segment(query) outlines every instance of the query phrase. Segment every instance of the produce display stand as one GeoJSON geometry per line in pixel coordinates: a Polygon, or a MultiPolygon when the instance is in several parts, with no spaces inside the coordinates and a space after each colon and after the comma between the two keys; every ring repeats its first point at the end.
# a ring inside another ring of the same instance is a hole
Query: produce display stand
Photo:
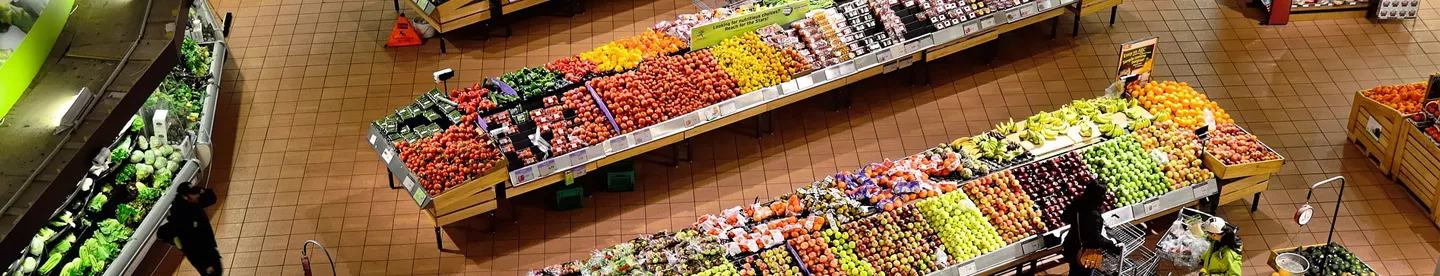
{"type": "MultiPolygon", "coordinates": [[[[1281,254],[1287,253],[1291,253],[1295,252],[1300,249],[1328,245],[1325,243],[1320,244],[1316,244],[1294,247],[1290,247],[1275,249],[1270,252],[1267,263],[1271,268],[1277,271],[1282,271],[1278,265],[1276,261],[1277,257],[1281,254]]],[[[1362,262],[1365,268],[1374,271],[1372,267],[1365,263],[1362,262]]],[[[1334,244],[1338,246],[1340,244],[1334,244]]],[[[1341,248],[1345,248],[1342,245],[1341,248]]]]}
{"type": "MultiPolygon", "coordinates": [[[[1339,182],[1339,188],[1334,207],[1329,209],[1331,217],[1338,216],[1342,207],[1343,197],[1346,186],[1345,176],[1336,176],[1315,183],[1309,186],[1304,204],[1299,209],[1293,221],[1303,228],[1307,224],[1312,220],[1314,210],[1310,205],[1314,190],[1321,186],[1336,182],[1339,182]]],[[[1337,246],[1348,253],[1349,250],[1334,242],[1333,237],[1336,221],[1331,218],[1327,236],[1326,243],[1297,247],[1284,248],[1272,250],[1267,263],[1278,272],[1284,271],[1277,262],[1277,257],[1284,253],[1288,253],[1295,252],[1299,249],[1317,246],[1332,245],[1337,246]]],[[[1308,266],[1309,270],[1305,272],[1320,272],[1315,270],[1315,265],[1312,261],[1308,266]]],[[[1373,274],[1374,270],[1367,264],[1361,262],[1365,269],[1373,274]]],[[[1339,256],[1329,256],[1328,258],[1335,258],[1339,256]]],[[[1296,231],[1303,231],[1302,228],[1296,231]]],[[[1349,272],[1344,275],[1351,275],[1349,272]]]]}
{"type": "MultiPolygon", "coordinates": [[[[371,124],[369,128],[368,143],[385,164],[388,175],[389,187],[393,189],[403,189],[430,218],[434,224],[437,248],[444,250],[441,235],[441,227],[475,216],[493,211],[498,208],[499,190],[503,188],[508,181],[507,161],[503,159],[488,172],[465,183],[452,188],[440,195],[430,196],[419,183],[418,176],[406,166],[391,142],[377,126],[371,124]],[[401,186],[394,186],[397,178],[401,180],[401,186]]],[[[492,231],[494,226],[492,213],[492,231]]]]}
{"type": "Polygon", "coordinates": [[[1115,22],[1118,11],[1118,6],[1123,3],[1123,0],[1083,0],[1079,3],[1072,6],[1067,6],[1067,9],[1076,15],[1072,32],[1072,36],[1077,36],[1080,29],[1081,17],[1093,14],[1104,10],[1108,8],[1111,12],[1109,20],[1109,25],[1113,26],[1115,22]]]}
{"type": "Polygon", "coordinates": [[[157,240],[156,232],[168,215],[168,211],[178,192],[179,183],[188,181],[193,182],[200,179],[200,163],[192,157],[175,176],[173,182],[177,185],[171,185],[155,204],[138,227],[112,263],[105,271],[104,275],[108,276],[125,275],[131,275],[138,271],[140,262],[157,240]]]}
{"type": "Polygon", "coordinates": [[[1288,2],[1283,2],[1279,5],[1275,5],[1275,0],[1255,0],[1252,5],[1263,9],[1268,14],[1261,23],[1269,25],[1284,25],[1291,21],[1297,21],[1354,18],[1365,18],[1372,7],[1370,1],[1364,0],[1354,0],[1350,1],[1338,0],[1322,0],[1311,3],[1296,4],[1288,2]]]}
{"type": "Polygon", "coordinates": [[[1407,121],[1407,125],[1401,127],[1406,129],[1399,146],[1399,150],[1394,160],[1394,175],[1397,181],[1409,189],[1422,203],[1426,207],[1431,209],[1432,221],[1440,222],[1440,208],[1434,208],[1437,201],[1437,183],[1440,183],[1440,146],[1435,140],[1407,121]]]}
{"type": "Polygon", "coordinates": [[[1399,141],[1405,133],[1405,128],[1414,128],[1407,124],[1404,114],[1397,110],[1364,96],[1362,90],[1355,93],[1347,127],[1347,137],[1364,153],[1368,156],[1370,161],[1376,164],[1382,174],[1392,175],[1394,158],[1399,141]]]}
{"type": "Polygon", "coordinates": [[[682,142],[704,133],[736,122],[754,117],[876,75],[885,74],[942,57],[989,41],[1001,34],[1048,19],[1056,18],[1064,12],[1060,8],[1074,0],[1046,0],[1023,4],[1000,12],[996,12],[927,34],[800,76],[779,85],[763,88],[697,111],[636,131],[622,134],[584,150],[589,156],[570,158],[555,158],[511,171],[511,185],[504,196],[511,198],[557,183],[562,183],[567,174],[578,175],[650,151],[682,142]]]}
{"type": "Polygon", "coordinates": [[[562,2],[574,8],[569,14],[583,13],[583,6],[579,0],[520,0],[516,1],[504,0],[459,0],[443,1],[421,0],[393,0],[395,5],[396,12],[403,15],[400,9],[400,3],[402,3],[436,30],[441,35],[440,45],[442,53],[446,52],[444,34],[465,27],[481,23],[491,24],[503,27],[505,37],[511,36],[511,31],[506,21],[506,16],[548,2],[562,2]],[[443,2],[438,5],[433,2],[443,2]]]}
{"type": "Polygon", "coordinates": [[[1221,182],[1221,191],[1216,200],[1218,204],[1212,206],[1211,212],[1215,212],[1216,206],[1230,203],[1247,197],[1252,197],[1250,209],[1252,213],[1258,209],[1258,205],[1261,195],[1268,188],[1270,176],[1280,171],[1287,158],[1260,140],[1265,149],[1276,154],[1279,158],[1272,160],[1234,165],[1226,165],[1208,151],[1204,152],[1202,158],[1204,165],[1212,171],[1221,182]]]}
{"type": "Polygon", "coordinates": [[[218,107],[217,102],[220,96],[220,89],[227,52],[227,45],[224,39],[226,34],[223,30],[228,29],[228,22],[219,22],[215,16],[216,12],[212,10],[208,0],[196,0],[193,8],[198,12],[192,13],[192,26],[186,36],[198,41],[202,45],[208,45],[211,49],[212,62],[210,66],[211,74],[211,81],[205,89],[206,93],[198,130],[196,134],[197,142],[194,150],[201,167],[205,169],[207,181],[214,153],[213,137],[214,122],[218,107]]]}

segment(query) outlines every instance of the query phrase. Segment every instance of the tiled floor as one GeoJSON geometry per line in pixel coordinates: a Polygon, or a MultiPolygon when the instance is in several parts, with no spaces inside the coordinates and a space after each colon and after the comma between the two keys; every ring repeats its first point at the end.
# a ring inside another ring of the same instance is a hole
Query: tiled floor
{"type": "MultiPolygon", "coordinates": [[[[1291,159],[1262,198],[1259,212],[1247,214],[1248,200],[1222,207],[1223,215],[1243,230],[1248,275],[1268,275],[1268,249],[1323,242],[1329,215],[1302,229],[1287,222],[1304,197],[1307,184],[1339,174],[1351,180],[1334,236],[1385,275],[1430,274],[1440,253],[1440,233],[1405,189],[1379,174],[1342,133],[1353,92],[1376,85],[1414,82],[1440,70],[1440,26],[1436,2],[1424,0],[1423,20],[1376,23],[1364,20],[1299,21],[1286,26],[1257,26],[1257,11],[1234,1],[1131,0],[1122,5],[1116,26],[1104,26],[1108,12],[1084,18],[1082,36],[1048,40],[1048,23],[1003,36],[1000,56],[988,65],[979,53],[963,53],[936,63],[931,87],[911,87],[893,77],[879,77],[847,87],[856,96],[854,108],[831,113],[824,95],[777,112],[781,129],[759,140],[731,131],[716,131],[694,140],[695,161],[675,168],[640,162],[638,192],[597,194],[576,211],[546,211],[542,192],[521,197],[520,219],[491,235],[478,219],[445,229],[445,252],[436,251],[429,223],[405,195],[385,187],[386,173],[362,138],[366,125],[432,87],[430,71],[447,67],[456,69],[458,80],[473,80],[571,55],[696,8],[689,2],[673,0],[588,1],[589,13],[572,18],[540,17],[523,20],[512,38],[485,41],[456,39],[460,49],[441,56],[435,44],[389,50],[381,47],[395,16],[389,0],[216,0],[219,11],[235,13],[217,137],[224,137],[212,182],[223,198],[214,216],[222,253],[232,275],[300,275],[299,252],[304,240],[318,240],[334,253],[340,275],[374,274],[515,275],[534,268],[586,257],[590,250],[632,238],[638,234],[688,226],[696,216],[760,198],[768,198],[831,173],[890,157],[901,157],[954,138],[976,134],[1009,117],[1023,117],[1077,99],[1097,96],[1113,77],[1118,43],[1148,36],[1163,38],[1156,78],[1187,81],[1218,100],[1236,119],[1291,159]]],[[[1316,198],[1332,203],[1336,192],[1325,189],[1316,198]]],[[[1059,29],[1068,31],[1073,16],[1066,14],[1059,29]]],[[[178,274],[192,274],[189,264],[182,264],[178,274]]],[[[1316,206],[1328,215],[1329,203],[1316,206]]]]}

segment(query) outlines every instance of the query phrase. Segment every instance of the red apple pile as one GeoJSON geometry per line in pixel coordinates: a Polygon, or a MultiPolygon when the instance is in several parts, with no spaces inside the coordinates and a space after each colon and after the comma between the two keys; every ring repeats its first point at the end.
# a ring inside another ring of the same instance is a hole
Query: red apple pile
{"type": "Polygon", "coordinates": [[[842,225],[842,230],[857,242],[856,253],[884,275],[907,276],[918,276],[926,274],[937,269],[934,263],[934,250],[938,245],[934,234],[929,230],[925,220],[915,213],[913,204],[902,207],[850,223],[842,225]]]}
{"type": "Polygon", "coordinates": [[[1042,222],[1051,230],[1066,225],[1058,218],[1073,198],[1083,193],[1085,186],[1095,184],[1095,180],[1077,153],[1071,152],[1053,158],[1012,169],[1014,175],[1023,190],[1034,200],[1042,215],[1042,222]]]}
{"type": "Polygon", "coordinates": [[[1041,233],[1045,230],[1045,225],[1040,214],[1034,204],[1010,171],[1003,171],[968,183],[961,188],[975,201],[977,206],[986,216],[991,225],[995,226],[999,233],[1006,243],[1013,243],[1027,237],[1041,233]]]}
{"type": "Polygon", "coordinates": [[[819,232],[808,234],[800,235],[789,240],[789,245],[795,249],[801,262],[811,275],[816,276],[833,276],[846,275],[841,269],[840,263],[824,239],[818,237],[819,232]]]}
{"type": "Polygon", "coordinates": [[[1235,165],[1279,159],[1279,155],[1271,151],[1258,140],[1255,136],[1248,133],[1234,124],[1219,124],[1217,130],[1210,133],[1210,137],[1206,142],[1206,150],[1226,165],[1235,165]]]}
{"type": "Polygon", "coordinates": [[[399,156],[410,169],[418,176],[420,184],[431,196],[436,195],[490,171],[503,158],[486,136],[477,135],[474,124],[475,114],[462,116],[462,121],[431,137],[422,138],[413,143],[402,141],[396,143],[399,156]]]}

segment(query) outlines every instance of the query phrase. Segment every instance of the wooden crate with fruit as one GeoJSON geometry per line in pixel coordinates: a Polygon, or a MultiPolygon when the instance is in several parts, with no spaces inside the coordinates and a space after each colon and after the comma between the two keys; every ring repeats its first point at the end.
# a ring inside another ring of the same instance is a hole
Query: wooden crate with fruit
{"type": "Polygon", "coordinates": [[[1437,194],[1436,187],[1440,180],[1440,147],[1433,138],[1423,131],[1408,122],[1403,125],[1405,131],[1399,144],[1393,164],[1395,178],[1417,196],[1425,206],[1434,209],[1437,194]]]}
{"type": "Polygon", "coordinates": [[[470,181],[464,183],[433,197],[429,207],[425,208],[425,212],[434,218],[436,225],[445,225],[494,210],[498,207],[497,194],[499,187],[508,187],[509,173],[507,169],[508,161],[502,159],[488,172],[470,181]]]}
{"type": "Polygon", "coordinates": [[[1338,243],[1318,244],[1296,247],[1279,248],[1271,251],[1267,263],[1273,270],[1281,271],[1280,266],[1276,259],[1281,253],[1294,253],[1306,258],[1309,265],[1305,275],[1345,275],[1368,276],[1378,275],[1369,265],[1361,260],[1346,248],[1338,243]],[[1320,257],[1334,258],[1333,262],[1318,261],[1320,257]]]}
{"type": "Polygon", "coordinates": [[[1352,104],[1352,108],[1347,125],[1347,137],[1369,156],[1372,162],[1378,166],[1381,172],[1388,175],[1392,173],[1394,159],[1398,144],[1405,132],[1405,115],[1419,110],[1419,103],[1426,87],[1422,82],[1404,85],[1377,87],[1369,90],[1356,92],[1352,104]]]}
{"type": "Polygon", "coordinates": [[[1206,149],[1203,155],[1203,164],[1220,179],[1231,179],[1249,176],[1268,175],[1279,171],[1285,162],[1285,158],[1251,134],[1234,124],[1221,124],[1209,133],[1209,137],[1206,141],[1206,149]]]}

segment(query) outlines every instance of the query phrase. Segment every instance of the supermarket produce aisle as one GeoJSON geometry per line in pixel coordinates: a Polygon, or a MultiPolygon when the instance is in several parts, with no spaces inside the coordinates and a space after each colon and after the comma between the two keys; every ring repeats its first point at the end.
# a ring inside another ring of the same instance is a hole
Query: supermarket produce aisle
{"type": "MultiPolygon", "coordinates": [[[[1222,216],[1243,230],[1246,275],[1268,275],[1268,250],[1323,242],[1331,210],[1321,203],[1310,227],[1301,229],[1288,222],[1310,183],[1337,175],[1347,176],[1351,184],[1335,237],[1384,275],[1430,274],[1440,253],[1440,233],[1404,188],[1384,178],[1346,139],[1343,130],[1353,92],[1378,85],[1414,82],[1438,70],[1440,43],[1433,28],[1437,3],[1425,2],[1420,21],[1376,24],[1362,20],[1295,22],[1285,26],[1256,26],[1257,11],[1236,1],[1126,1],[1113,28],[1106,28],[1104,13],[1083,18],[1081,36],[1046,40],[1049,26],[1022,29],[999,40],[999,56],[988,65],[980,53],[964,53],[935,63],[930,87],[910,87],[901,75],[880,76],[846,87],[856,98],[854,108],[832,113],[824,96],[778,110],[776,134],[757,139],[730,131],[717,131],[693,140],[695,161],[675,168],[639,161],[637,192],[596,194],[578,211],[545,211],[543,192],[522,197],[521,218],[491,235],[478,218],[445,229],[445,252],[436,252],[430,224],[405,194],[386,188],[386,171],[363,139],[367,125],[434,86],[429,72],[449,66],[464,83],[572,55],[696,9],[688,0],[587,1],[587,13],[573,18],[535,17],[518,22],[514,37],[484,41],[456,39],[459,49],[442,56],[436,45],[387,49],[381,47],[395,17],[390,1],[216,0],[217,11],[235,13],[223,88],[215,141],[220,147],[211,184],[223,199],[212,215],[222,254],[230,275],[300,275],[299,250],[304,240],[318,240],[335,253],[339,274],[516,275],[531,269],[587,257],[591,250],[661,230],[688,227],[696,217],[760,198],[773,198],[829,174],[879,160],[906,156],[951,139],[977,134],[1008,118],[1023,118],[1077,99],[1096,97],[1115,75],[1118,43],[1149,36],[1162,38],[1154,79],[1187,81],[1219,102],[1235,119],[1289,159],[1252,215],[1245,200],[1221,208],[1222,216]]],[[[160,269],[186,275],[195,274],[190,265],[170,263],[160,269]]],[[[1320,201],[1335,199],[1334,191],[1318,192],[1320,201]]],[[[317,266],[318,275],[328,275],[328,266],[317,266]]]]}

